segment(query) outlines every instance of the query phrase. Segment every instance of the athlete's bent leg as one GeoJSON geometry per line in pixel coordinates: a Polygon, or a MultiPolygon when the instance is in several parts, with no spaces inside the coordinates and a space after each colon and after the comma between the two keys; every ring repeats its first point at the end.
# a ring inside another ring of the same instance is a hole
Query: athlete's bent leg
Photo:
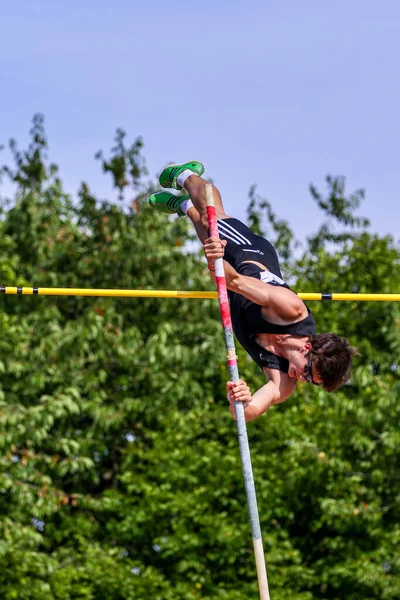
{"type": "MultiPolygon", "coordinates": [[[[201,177],[196,175],[188,177],[185,181],[184,186],[200,216],[202,226],[208,233],[208,222],[206,206],[205,186],[209,183],[201,177]]],[[[228,218],[228,216],[225,212],[219,190],[214,185],[213,187],[214,202],[215,206],[217,219],[221,219],[228,218]]]]}

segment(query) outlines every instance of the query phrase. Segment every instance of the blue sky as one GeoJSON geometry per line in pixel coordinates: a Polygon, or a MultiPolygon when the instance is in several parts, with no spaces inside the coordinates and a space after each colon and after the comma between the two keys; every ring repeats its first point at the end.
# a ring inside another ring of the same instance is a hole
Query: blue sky
{"type": "Polygon", "coordinates": [[[0,25],[0,144],[13,135],[22,145],[27,142],[31,119],[35,111],[45,114],[51,159],[61,165],[61,174],[68,191],[75,193],[84,178],[98,195],[109,195],[109,184],[93,157],[97,149],[109,150],[117,126],[126,130],[131,141],[141,134],[145,143],[144,153],[151,176],[155,176],[167,162],[198,159],[204,162],[208,173],[221,190],[228,213],[244,219],[248,189],[255,182],[259,193],[270,200],[279,216],[287,218],[300,238],[315,230],[322,218],[307,191],[310,181],[323,190],[326,173],[346,175],[349,192],[361,187],[366,188],[366,199],[359,213],[371,219],[371,230],[399,238],[400,48],[400,2],[396,0],[312,0],[216,1],[190,2],[71,0],[65,4],[47,0],[17,1],[2,4],[0,25]]]}

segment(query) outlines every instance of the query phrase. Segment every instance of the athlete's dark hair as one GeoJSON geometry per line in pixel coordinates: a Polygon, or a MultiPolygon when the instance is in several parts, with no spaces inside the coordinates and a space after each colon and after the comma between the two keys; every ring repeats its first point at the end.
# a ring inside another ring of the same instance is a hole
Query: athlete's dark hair
{"type": "Polygon", "coordinates": [[[330,392],[336,390],[349,380],[353,354],[358,354],[357,350],[350,346],[349,342],[344,338],[332,333],[324,333],[309,337],[312,345],[311,354],[317,372],[322,381],[322,385],[325,390],[330,392]]]}

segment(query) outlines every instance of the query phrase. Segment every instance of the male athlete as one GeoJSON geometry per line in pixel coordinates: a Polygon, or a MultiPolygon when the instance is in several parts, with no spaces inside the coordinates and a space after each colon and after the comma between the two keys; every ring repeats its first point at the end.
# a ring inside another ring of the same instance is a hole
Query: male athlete
{"type": "Polygon", "coordinates": [[[244,402],[246,422],[252,420],[264,413],[273,405],[286,400],[294,391],[298,380],[321,386],[327,391],[336,390],[349,379],[352,356],[356,352],[345,339],[335,334],[316,334],[315,322],[308,308],[283,280],[276,251],[269,241],[251,232],[249,228],[238,220],[230,217],[225,213],[219,190],[213,188],[219,235],[221,239],[209,237],[205,195],[206,181],[201,177],[205,168],[199,161],[165,167],[159,178],[161,187],[187,191],[186,195],[177,196],[167,191],[158,192],[149,197],[149,202],[152,207],[162,212],[188,216],[192,222],[204,249],[210,271],[214,272],[214,260],[223,256],[226,281],[228,288],[233,329],[238,340],[243,347],[264,372],[268,382],[252,395],[250,389],[243,380],[227,383],[228,399],[232,416],[234,416],[234,401],[244,402]]]}

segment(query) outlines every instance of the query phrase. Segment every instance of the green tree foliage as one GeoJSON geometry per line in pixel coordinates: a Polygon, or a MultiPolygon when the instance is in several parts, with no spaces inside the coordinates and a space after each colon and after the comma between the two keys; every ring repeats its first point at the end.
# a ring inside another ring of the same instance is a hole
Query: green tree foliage
{"type": "MultiPolygon", "coordinates": [[[[2,296],[0,314],[0,594],[6,600],[140,600],[146,598],[168,600],[257,598],[257,583],[235,425],[227,409],[224,388],[227,372],[217,302],[206,300],[124,299],[19,296],[2,296]]],[[[399,415],[400,313],[396,303],[313,303],[312,307],[320,330],[344,333],[359,350],[351,382],[333,395],[303,384],[292,398],[248,426],[272,599],[277,600],[397,599],[400,595],[399,535],[399,415]]],[[[149,209],[144,199],[153,186],[147,182],[140,137],[129,147],[124,132],[118,130],[110,159],[98,152],[103,170],[111,175],[118,197],[116,201],[98,200],[85,182],[74,199],[64,190],[57,166],[49,164],[42,116],[34,117],[30,147],[22,152],[12,140],[13,166],[1,169],[13,184],[12,198],[1,198],[0,283],[6,285],[163,289],[212,289],[201,253],[191,250],[193,237],[185,219],[170,219],[149,209]]],[[[314,188],[310,189],[326,221],[301,250],[286,222],[274,214],[272,205],[251,191],[248,221],[261,232],[264,227],[278,247],[294,289],[301,291],[400,292],[399,249],[394,240],[369,233],[367,221],[355,216],[363,193],[346,196],[343,178],[327,178],[327,198],[314,188]]],[[[241,374],[255,390],[264,378],[239,348],[241,374]]]]}

